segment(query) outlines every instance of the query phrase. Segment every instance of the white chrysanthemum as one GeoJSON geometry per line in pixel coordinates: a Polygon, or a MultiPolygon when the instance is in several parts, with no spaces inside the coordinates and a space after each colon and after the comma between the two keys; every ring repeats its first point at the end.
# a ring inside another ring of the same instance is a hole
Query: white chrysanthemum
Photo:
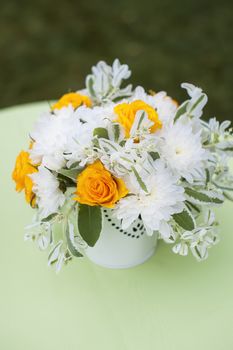
{"type": "Polygon", "coordinates": [[[31,136],[34,141],[33,147],[30,152],[30,156],[34,164],[41,164],[52,170],[58,170],[66,165],[67,160],[68,158],[70,166],[74,162],[83,160],[84,164],[86,163],[93,153],[93,148],[91,144],[91,141],[93,137],[93,130],[98,127],[104,127],[111,114],[109,110],[103,113],[103,108],[97,107],[93,109],[83,106],[74,111],[71,105],[58,110],[55,110],[53,114],[49,112],[42,115],[36,124],[32,133],[31,136]]]}
{"type": "MultiPolygon", "coordinates": [[[[119,220],[122,220],[122,225],[123,229],[127,229],[140,214],[148,234],[151,234],[155,231],[159,231],[166,238],[170,235],[168,222],[173,214],[181,212],[184,206],[184,190],[181,186],[177,185],[178,178],[172,174],[170,170],[166,167],[162,161],[159,160],[154,162],[149,174],[147,172],[147,177],[143,176],[142,179],[147,187],[148,193],[138,190],[138,194],[133,194],[121,199],[116,208],[116,215],[119,220]]],[[[135,192],[135,184],[132,180],[132,188],[135,192]]],[[[126,185],[130,185],[128,181],[126,185]]]]}
{"type": "Polygon", "coordinates": [[[65,161],[63,153],[65,150],[68,139],[74,136],[75,131],[79,129],[81,124],[79,120],[75,117],[75,113],[72,107],[71,106],[65,107],[60,110],[55,110],[53,114],[49,112],[42,114],[41,118],[37,121],[31,134],[31,136],[34,141],[33,147],[30,152],[30,156],[34,164],[41,164],[53,170],[57,170],[65,165],[65,161]]]}
{"type": "Polygon", "coordinates": [[[169,126],[163,128],[160,134],[160,140],[159,151],[161,158],[167,162],[174,172],[178,174],[181,177],[185,178],[188,182],[192,183],[194,179],[201,179],[204,175],[204,166],[203,161],[207,159],[208,155],[207,151],[203,150],[201,139],[201,132],[193,133],[192,123],[189,119],[181,118],[175,123],[169,126]]]}
{"type": "Polygon", "coordinates": [[[109,105],[101,106],[95,106],[94,108],[90,108],[83,106],[78,108],[75,113],[78,118],[79,119],[83,122],[88,123],[88,124],[92,130],[96,127],[101,127],[106,126],[106,123],[110,120],[112,120],[116,118],[116,117],[113,111],[115,104],[111,103],[107,104],[109,105]]]}
{"type": "Polygon", "coordinates": [[[65,150],[64,155],[67,161],[67,166],[68,168],[75,163],[78,162],[80,163],[80,166],[84,166],[85,164],[94,162],[96,159],[96,152],[94,151],[92,142],[93,136],[93,131],[87,123],[80,125],[80,129],[79,130],[74,137],[69,139],[66,146],[65,150]]]}
{"type": "Polygon", "coordinates": [[[112,111],[112,107],[95,107],[92,109],[84,107],[80,107],[75,113],[76,118],[80,121],[79,128],[74,131],[72,135],[69,136],[66,143],[65,152],[65,158],[68,160],[67,165],[69,168],[73,163],[80,162],[81,167],[85,165],[85,164],[95,162],[97,155],[93,148],[93,132],[95,128],[107,127],[108,124],[113,117],[112,111]]]}
{"type": "Polygon", "coordinates": [[[36,195],[36,202],[39,208],[40,218],[44,218],[53,213],[57,212],[58,209],[63,205],[65,200],[65,196],[59,188],[59,182],[53,174],[47,169],[42,166],[38,167],[38,172],[31,174],[30,176],[33,182],[33,191],[36,195]]]}
{"type": "Polygon", "coordinates": [[[133,95],[130,100],[141,100],[155,108],[159,116],[159,119],[164,123],[162,124],[169,122],[173,119],[178,106],[176,102],[163,91],[159,92],[154,95],[150,95],[146,93],[144,89],[140,86],[138,86],[135,90],[133,95]]]}

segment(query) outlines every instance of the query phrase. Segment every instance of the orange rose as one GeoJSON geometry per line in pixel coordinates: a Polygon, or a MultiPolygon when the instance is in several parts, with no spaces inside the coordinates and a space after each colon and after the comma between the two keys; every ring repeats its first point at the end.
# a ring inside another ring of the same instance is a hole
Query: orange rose
{"type": "Polygon", "coordinates": [[[137,100],[130,103],[123,103],[119,104],[114,108],[114,112],[116,113],[118,117],[116,121],[123,126],[125,130],[125,134],[127,138],[130,136],[130,132],[132,125],[133,125],[136,114],[139,110],[143,110],[147,113],[148,117],[155,124],[150,128],[150,132],[153,133],[162,127],[162,124],[155,109],[141,100],[137,100]]]}
{"type": "Polygon", "coordinates": [[[27,202],[33,206],[35,205],[35,195],[33,192],[32,187],[33,189],[33,184],[32,179],[27,175],[29,175],[38,171],[35,167],[31,165],[31,162],[29,157],[29,153],[24,151],[21,151],[18,156],[17,156],[14,170],[12,174],[12,179],[15,181],[16,185],[16,191],[21,192],[23,189],[25,192],[25,198],[27,202]]]}
{"type": "Polygon", "coordinates": [[[86,204],[91,206],[95,206],[97,205],[109,208],[113,208],[116,202],[129,193],[124,183],[121,179],[114,177],[110,172],[106,170],[101,162],[98,160],[92,164],[87,166],[85,170],[78,176],[77,181],[77,190],[76,192],[77,196],[75,200],[82,204],[86,204]]]}
{"type": "Polygon", "coordinates": [[[92,103],[89,97],[78,93],[67,93],[60,98],[59,101],[52,106],[52,110],[59,109],[60,109],[71,104],[73,107],[75,109],[81,106],[82,105],[86,105],[87,107],[91,107],[92,103]]]}

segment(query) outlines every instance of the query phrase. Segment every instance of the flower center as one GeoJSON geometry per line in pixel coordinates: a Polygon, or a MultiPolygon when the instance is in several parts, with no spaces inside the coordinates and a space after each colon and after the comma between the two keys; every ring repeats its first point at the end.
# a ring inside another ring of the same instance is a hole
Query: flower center
{"type": "Polygon", "coordinates": [[[175,149],[176,156],[177,155],[181,155],[183,153],[183,149],[182,149],[178,147],[175,149]]]}

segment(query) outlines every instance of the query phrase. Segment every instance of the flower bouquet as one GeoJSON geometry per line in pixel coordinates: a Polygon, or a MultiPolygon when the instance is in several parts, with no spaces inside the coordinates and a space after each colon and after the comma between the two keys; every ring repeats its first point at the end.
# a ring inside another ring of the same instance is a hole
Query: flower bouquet
{"type": "Polygon", "coordinates": [[[86,77],[86,89],[66,94],[48,108],[48,111],[42,114],[30,134],[30,142],[27,151],[23,151],[18,155],[12,177],[16,183],[16,190],[25,192],[26,200],[36,212],[32,223],[26,229],[25,239],[35,241],[41,250],[48,250],[48,265],[54,265],[57,271],[74,257],[86,255],[92,260],[101,265],[111,267],[129,267],[143,262],[153,254],[158,238],[170,244],[174,253],[186,256],[190,251],[199,261],[207,258],[209,249],[218,241],[216,220],[212,207],[223,204],[225,198],[232,199],[230,193],[233,189],[233,178],[229,171],[229,159],[233,154],[233,136],[229,120],[220,124],[214,117],[208,122],[201,119],[203,108],[207,102],[207,95],[199,88],[187,83],[181,85],[188,93],[188,99],[180,104],[163,92],[147,92],[140,86],[133,89],[131,85],[122,87],[124,80],[130,77],[131,73],[127,65],[122,64],[116,59],[111,67],[102,61],[92,68],[92,73],[86,77]]]}

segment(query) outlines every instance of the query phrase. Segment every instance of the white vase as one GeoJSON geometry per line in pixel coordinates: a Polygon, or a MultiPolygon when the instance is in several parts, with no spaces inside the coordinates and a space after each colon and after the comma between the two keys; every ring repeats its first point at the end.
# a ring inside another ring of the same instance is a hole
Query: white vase
{"type": "Polygon", "coordinates": [[[157,243],[157,235],[149,236],[146,233],[141,219],[136,220],[127,230],[122,230],[120,221],[112,217],[112,210],[105,209],[102,210],[103,218],[102,230],[99,239],[94,247],[88,247],[86,250],[86,256],[94,263],[101,266],[114,269],[121,269],[133,267],[143,263],[147,260],[154,254],[157,243]]]}

